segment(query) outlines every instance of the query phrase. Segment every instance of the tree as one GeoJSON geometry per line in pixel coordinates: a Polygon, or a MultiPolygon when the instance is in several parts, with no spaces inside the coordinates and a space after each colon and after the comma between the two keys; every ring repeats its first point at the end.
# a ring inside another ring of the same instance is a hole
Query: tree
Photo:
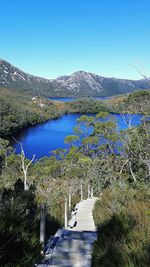
{"type": "Polygon", "coordinates": [[[24,189],[26,192],[29,188],[28,174],[28,170],[29,166],[33,163],[36,155],[33,155],[32,159],[29,161],[26,160],[26,158],[24,150],[21,142],[19,142],[13,137],[14,140],[19,144],[21,149],[20,158],[21,159],[20,164],[23,172],[24,178],[24,189]]]}

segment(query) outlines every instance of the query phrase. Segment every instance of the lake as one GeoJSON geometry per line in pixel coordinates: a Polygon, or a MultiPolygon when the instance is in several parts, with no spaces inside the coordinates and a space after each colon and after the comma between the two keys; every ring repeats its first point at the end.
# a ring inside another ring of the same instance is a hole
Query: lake
{"type": "Polygon", "coordinates": [[[50,97],[49,100],[56,101],[67,102],[71,102],[77,100],[77,98],[65,97],[50,97]]]}
{"type": "MultiPolygon", "coordinates": [[[[42,124],[30,127],[29,128],[22,131],[14,137],[22,143],[26,156],[26,157],[31,159],[33,154],[36,154],[36,159],[40,159],[40,158],[45,156],[49,156],[50,154],[49,152],[59,148],[65,148],[68,146],[64,144],[64,141],[65,137],[71,134],[73,134],[73,128],[75,127],[77,118],[78,118],[82,115],[78,114],[71,114],[67,115],[63,115],[60,119],[50,120],[42,124]]],[[[127,127],[127,126],[122,118],[119,114],[114,114],[115,118],[117,119],[118,125],[119,130],[128,128],[127,127]]],[[[140,124],[140,119],[143,117],[140,115],[132,115],[132,126],[136,126],[140,124]]],[[[14,143],[13,146],[14,147],[17,154],[20,153],[20,147],[18,143],[14,143]]]]}
{"type": "MultiPolygon", "coordinates": [[[[80,99],[78,98],[64,97],[50,97],[49,100],[55,101],[70,102],[80,99]]],[[[85,97],[87,98],[91,98],[97,100],[102,100],[109,99],[112,97],[85,97]]]]}

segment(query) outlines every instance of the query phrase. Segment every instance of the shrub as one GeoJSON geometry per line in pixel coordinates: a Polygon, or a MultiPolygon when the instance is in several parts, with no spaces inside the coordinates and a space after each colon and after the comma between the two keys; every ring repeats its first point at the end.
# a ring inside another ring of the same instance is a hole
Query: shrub
{"type": "Polygon", "coordinates": [[[94,245],[92,266],[95,267],[111,267],[115,266],[120,267],[143,267],[150,266],[150,254],[149,256],[150,248],[150,206],[149,195],[146,190],[136,189],[128,189],[128,195],[127,190],[121,191],[117,187],[112,190],[108,189],[104,193],[102,199],[97,202],[95,207],[94,214],[95,221],[98,227],[98,238],[94,245]],[[115,196],[116,198],[116,204],[115,206],[115,196]]]}

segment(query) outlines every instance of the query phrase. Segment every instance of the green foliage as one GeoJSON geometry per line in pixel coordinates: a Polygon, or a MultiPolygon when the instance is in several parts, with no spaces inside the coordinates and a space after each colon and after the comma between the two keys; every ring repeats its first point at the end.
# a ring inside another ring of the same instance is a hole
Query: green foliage
{"type": "Polygon", "coordinates": [[[65,144],[69,144],[73,146],[75,143],[76,145],[76,143],[79,139],[79,137],[75,135],[71,135],[66,137],[64,142],[65,144]]]}
{"type": "Polygon", "coordinates": [[[142,90],[144,91],[139,91],[132,93],[128,95],[114,97],[111,99],[105,101],[107,106],[115,112],[118,113],[123,112],[121,113],[126,113],[130,112],[132,114],[150,114],[150,92],[148,91],[142,90]]]}
{"type": "Polygon", "coordinates": [[[91,113],[95,114],[100,112],[103,111],[110,112],[112,111],[103,101],[91,99],[89,98],[83,98],[76,100],[68,103],[67,102],[66,107],[70,114],[71,113],[75,113],[86,114],[91,113]]]}
{"type": "Polygon", "coordinates": [[[35,124],[41,123],[49,119],[57,118],[61,115],[62,111],[62,110],[58,109],[53,103],[48,100],[36,97],[32,98],[26,95],[22,94],[22,95],[18,94],[15,92],[5,90],[1,92],[0,101],[0,137],[7,137],[22,129],[35,124]]]}
{"type": "Polygon", "coordinates": [[[149,188],[145,187],[144,188],[138,187],[133,189],[124,184],[122,187],[114,186],[111,188],[104,191],[102,197],[96,204],[94,211],[94,216],[96,224],[99,228],[98,233],[98,239],[94,246],[93,256],[93,260],[92,267],[109,266],[116,266],[120,267],[133,266],[146,267],[150,265],[149,249],[150,239],[150,219],[149,215],[150,207],[150,193],[149,188]]]}
{"type": "Polygon", "coordinates": [[[19,180],[15,185],[14,190],[8,189],[4,189],[1,193],[1,198],[0,219],[1,230],[0,235],[0,260],[1,266],[14,266],[16,267],[31,266],[36,263],[39,259],[40,253],[39,237],[38,233],[39,225],[39,216],[34,197],[33,189],[27,192],[24,192],[22,183],[19,180]]]}
{"type": "Polygon", "coordinates": [[[150,169],[149,153],[150,151],[149,149],[150,145],[150,126],[149,119],[150,118],[146,117],[146,121],[144,117],[143,118],[144,123],[139,126],[135,128],[131,127],[126,131],[122,133],[122,142],[124,150],[124,155],[127,160],[128,158],[129,167],[132,167],[132,170],[135,176],[137,181],[139,181],[149,183],[150,169]]]}
{"type": "Polygon", "coordinates": [[[84,115],[83,115],[78,119],[77,120],[77,125],[74,129],[74,132],[81,138],[79,138],[81,145],[81,150],[87,155],[91,155],[95,156],[102,155],[104,156],[110,154],[115,154],[115,150],[118,151],[119,149],[119,143],[117,143],[120,139],[118,134],[116,122],[112,120],[112,115],[106,112],[100,112],[95,117],[84,115]]]}

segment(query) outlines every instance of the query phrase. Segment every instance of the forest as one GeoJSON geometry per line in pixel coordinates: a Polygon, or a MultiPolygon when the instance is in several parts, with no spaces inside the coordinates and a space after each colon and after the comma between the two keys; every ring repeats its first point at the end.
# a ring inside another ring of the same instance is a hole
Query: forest
{"type": "Polygon", "coordinates": [[[9,90],[5,89],[1,89],[0,102],[0,137],[7,137],[11,136],[15,133],[22,129],[26,128],[29,126],[37,124],[44,122],[49,119],[52,119],[57,118],[64,112],[63,109],[58,109],[53,103],[48,100],[44,98],[36,97],[32,97],[26,94],[22,94],[17,91],[9,90]]]}
{"type": "MultiPolygon", "coordinates": [[[[149,188],[150,178],[150,119],[147,113],[146,104],[142,105],[143,91],[126,97],[114,104],[122,107],[123,120],[125,108],[129,112],[128,129],[123,131],[118,131],[117,123],[109,111],[96,106],[95,117],[86,115],[92,107],[86,101],[81,107],[84,114],[77,121],[74,134],[66,137],[64,141],[67,145],[67,149],[53,151],[53,156],[43,158],[34,163],[26,159],[23,149],[20,155],[15,154],[6,137],[5,131],[10,134],[16,122],[18,126],[18,119],[22,118],[20,128],[31,123],[38,123],[33,115],[38,114],[37,119],[41,114],[41,120],[48,118],[50,114],[60,116],[63,112],[68,112],[66,105],[50,103],[48,110],[46,104],[37,98],[33,99],[30,111],[31,121],[26,121],[29,116],[29,106],[23,104],[28,99],[27,95],[23,101],[21,96],[16,96],[17,102],[8,94],[6,103],[6,95],[0,98],[2,117],[3,133],[0,140],[0,224],[1,228],[0,237],[0,265],[6,267],[24,267],[32,266],[41,260],[41,246],[39,242],[39,226],[41,205],[46,205],[47,221],[47,238],[64,225],[64,202],[70,191],[72,192],[72,207],[80,198],[80,184],[82,180],[84,198],[87,194],[87,188],[89,184],[94,187],[94,195],[101,199],[97,202],[93,213],[95,222],[98,228],[98,240],[94,243],[92,267],[104,266],[135,267],[145,267],[150,265],[149,251],[150,247],[150,192],[149,188]],[[131,102],[135,108],[134,102],[137,96],[141,100],[141,104],[144,114],[141,125],[133,128],[130,123],[131,102]],[[22,102],[22,114],[18,104],[22,102]],[[8,123],[4,126],[4,117],[8,123]]],[[[80,111],[74,102],[72,109],[76,112],[80,111]]]]}

